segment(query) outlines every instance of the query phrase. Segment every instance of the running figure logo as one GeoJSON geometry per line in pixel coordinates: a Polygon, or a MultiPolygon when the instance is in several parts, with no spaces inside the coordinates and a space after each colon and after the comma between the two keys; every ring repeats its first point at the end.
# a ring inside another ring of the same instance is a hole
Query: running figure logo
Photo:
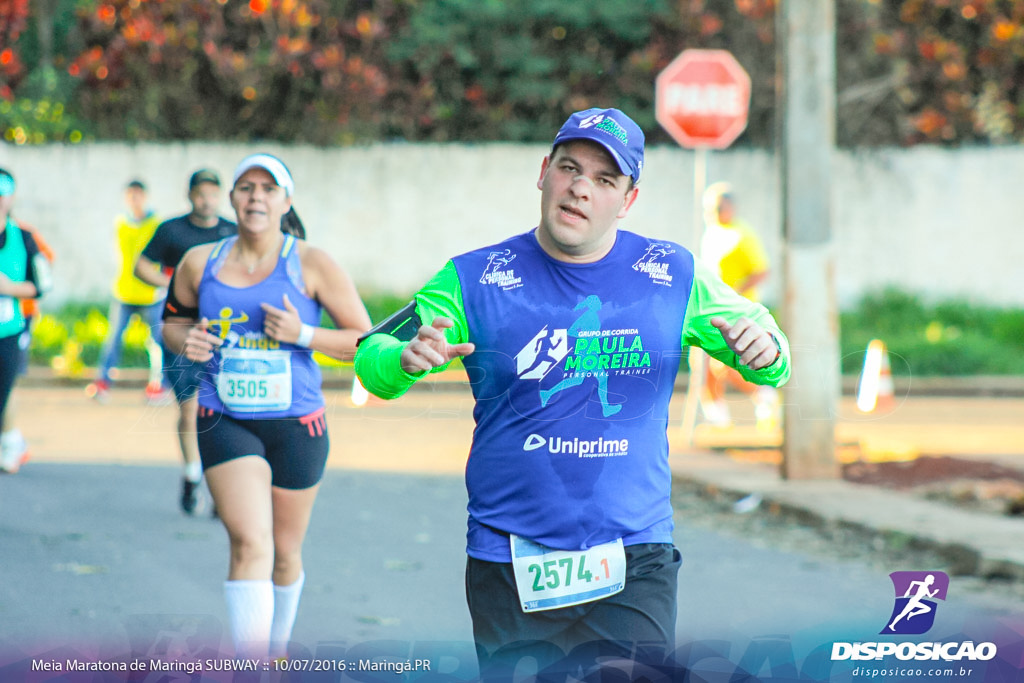
{"type": "Polygon", "coordinates": [[[565,329],[549,330],[545,325],[516,356],[517,374],[520,379],[533,379],[540,380],[568,354],[567,333],[565,329]]]}
{"type": "Polygon", "coordinates": [[[510,248],[503,251],[495,251],[490,253],[488,262],[479,280],[480,284],[491,284],[499,280],[499,272],[512,261],[516,258],[516,255],[511,253],[510,248]]]}
{"type": "Polygon", "coordinates": [[[913,635],[925,633],[933,626],[937,604],[934,600],[945,600],[949,584],[949,576],[943,572],[937,571],[922,572],[918,571],[901,571],[891,573],[890,577],[893,582],[896,596],[894,608],[887,625],[880,634],[894,634],[913,635]]]}
{"type": "Polygon", "coordinates": [[[659,259],[675,252],[671,244],[660,242],[655,242],[648,247],[644,255],[639,258],[637,262],[633,264],[632,269],[645,272],[649,269],[644,267],[647,264],[653,264],[657,263],[659,259]]]}
{"type": "Polygon", "coordinates": [[[662,260],[676,251],[671,243],[655,242],[649,245],[645,253],[632,265],[632,269],[646,274],[654,283],[667,286],[672,286],[673,276],[670,272],[670,263],[662,260]]]}
{"type": "MultiPolygon", "coordinates": [[[[602,306],[601,300],[595,295],[589,295],[575,307],[574,311],[583,311],[567,332],[570,337],[577,338],[584,332],[599,333],[601,329],[601,324],[598,312],[602,306]]],[[[603,417],[609,417],[618,413],[622,408],[622,404],[610,405],[608,401],[608,373],[599,371],[594,374],[598,384],[598,397],[601,402],[603,417]]],[[[586,380],[584,373],[577,372],[570,375],[554,386],[549,389],[540,391],[541,407],[547,406],[552,396],[563,390],[580,385],[586,380]]]]}
{"type": "Polygon", "coordinates": [[[212,319],[208,321],[210,327],[218,330],[217,335],[222,339],[227,339],[231,327],[233,323],[243,323],[249,321],[249,317],[243,310],[238,317],[232,317],[234,312],[232,308],[228,307],[223,307],[219,313],[221,317],[218,319],[212,319]]]}

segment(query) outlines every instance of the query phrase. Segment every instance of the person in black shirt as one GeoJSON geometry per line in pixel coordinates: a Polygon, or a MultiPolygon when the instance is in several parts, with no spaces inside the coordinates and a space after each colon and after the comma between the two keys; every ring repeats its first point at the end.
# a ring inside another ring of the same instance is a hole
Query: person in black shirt
{"type": "MultiPolygon", "coordinates": [[[[186,251],[197,245],[215,242],[238,233],[236,225],[218,215],[222,192],[220,179],[214,171],[202,168],[190,176],[188,197],[193,209],[189,214],[167,220],[160,225],[139,258],[135,268],[135,276],[151,285],[166,288],[170,285],[172,273],[186,251]]],[[[198,408],[197,395],[201,366],[164,348],[164,380],[172,387],[179,406],[178,434],[184,465],[180,504],[186,514],[194,514],[199,506],[200,486],[202,475],[196,430],[198,408]]]]}

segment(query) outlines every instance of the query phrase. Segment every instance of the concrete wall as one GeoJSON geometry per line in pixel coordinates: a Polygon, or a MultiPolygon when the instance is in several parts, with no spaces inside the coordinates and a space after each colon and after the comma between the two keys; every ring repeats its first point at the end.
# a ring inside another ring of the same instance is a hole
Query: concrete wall
{"type": "MultiPolygon", "coordinates": [[[[534,227],[539,211],[538,173],[545,145],[384,145],[338,149],[205,143],[154,145],[103,144],[32,147],[0,146],[0,166],[13,171],[19,184],[14,215],[38,226],[58,251],[57,284],[45,307],[71,299],[105,300],[114,266],[112,218],[123,209],[121,188],[135,176],[148,183],[152,205],[164,218],[187,212],[186,184],[189,173],[200,167],[214,167],[228,182],[235,164],[250,151],[265,150],[283,157],[296,179],[296,206],[307,227],[310,241],[326,249],[354,277],[361,290],[411,293],[453,255],[534,227]]],[[[850,306],[863,292],[891,283],[932,298],[961,297],[980,302],[1024,307],[1024,230],[1020,224],[1020,179],[1024,177],[1024,147],[947,150],[921,147],[834,154],[833,199],[837,287],[841,306],[850,306]]],[[[693,153],[672,147],[650,148],[640,196],[622,227],[693,247],[693,153]]],[[[738,192],[741,212],[763,235],[774,264],[782,255],[774,156],[759,150],[711,152],[707,179],[732,181],[738,192]]],[[[769,302],[776,301],[781,287],[776,277],[765,290],[769,302]]],[[[225,193],[223,215],[232,215],[225,193]]]]}

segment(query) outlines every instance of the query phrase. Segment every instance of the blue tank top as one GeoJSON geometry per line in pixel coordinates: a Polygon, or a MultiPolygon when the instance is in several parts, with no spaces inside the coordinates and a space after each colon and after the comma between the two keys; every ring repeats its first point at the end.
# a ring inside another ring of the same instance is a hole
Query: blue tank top
{"type": "Polygon", "coordinates": [[[304,323],[316,326],[320,324],[321,306],[305,292],[296,238],[287,234],[274,270],[266,279],[252,286],[240,288],[221,283],[216,277],[237,237],[233,236],[218,242],[207,261],[199,286],[199,317],[208,319],[210,332],[218,335],[225,341],[204,370],[198,402],[202,407],[242,419],[294,417],[304,416],[324,407],[321,372],[310,349],[273,340],[264,334],[262,302],[284,309],[283,295],[287,294],[304,323]]]}
{"type": "Polygon", "coordinates": [[[620,230],[611,253],[596,263],[570,264],[554,260],[539,247],[533,232],[452,259],[461,285],[469,338],[478,350],[464,360],[476,399],[474,436],[466,472],[469,506],[468,552],[475,558],[499,562],[510,561],[508,533],[514,533],[550,547],[579,550],[622,537],[625,544],[670,542],[673,529],[667,431],[669,403],[682,355],[681,336],[694,275],[692,254],[681,246],[620,230]]]}

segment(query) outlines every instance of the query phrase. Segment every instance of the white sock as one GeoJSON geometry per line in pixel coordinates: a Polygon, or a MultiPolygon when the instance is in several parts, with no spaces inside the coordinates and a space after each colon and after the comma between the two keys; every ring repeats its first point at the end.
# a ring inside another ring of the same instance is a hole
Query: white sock
{"type": "Polygon", "coordinates": [[[267,658],[274,608],[274,590],[271,580],[231,580],[224,582],[224,591],[230,625],[236,656],[246,658],[267,658]]]}
{"type": "Polygon", "coordinates": [[[202,477],[202,467],[200,462],[191,462],[184,465],[184,476],[190,483],[197,483],[201,481],[202,477]]]}
{"type": "Polygon", "coordinates": [[[293,584],[286,586],[274,585],[274,611],[271,632],[271,641],[270,652],[272,658],[286,655],[287,644],[290,639],[306,574],[301,570],[299,577],[293,584]]]}
{"type": "Polygon", "coordinates": [[[8,448],[21,448],[25,442],[22,434],[18,428],[13,428],[0,434],[0,444],[8,448]]]}
{"type": "Polygon", "coordinates": [[[148,355],[149,365],[148,384],[160,384],[163,376],[163,354],[161,345],[155,341],[152,336],[148,336],[145,342],[145,347],[148,355]]]}

